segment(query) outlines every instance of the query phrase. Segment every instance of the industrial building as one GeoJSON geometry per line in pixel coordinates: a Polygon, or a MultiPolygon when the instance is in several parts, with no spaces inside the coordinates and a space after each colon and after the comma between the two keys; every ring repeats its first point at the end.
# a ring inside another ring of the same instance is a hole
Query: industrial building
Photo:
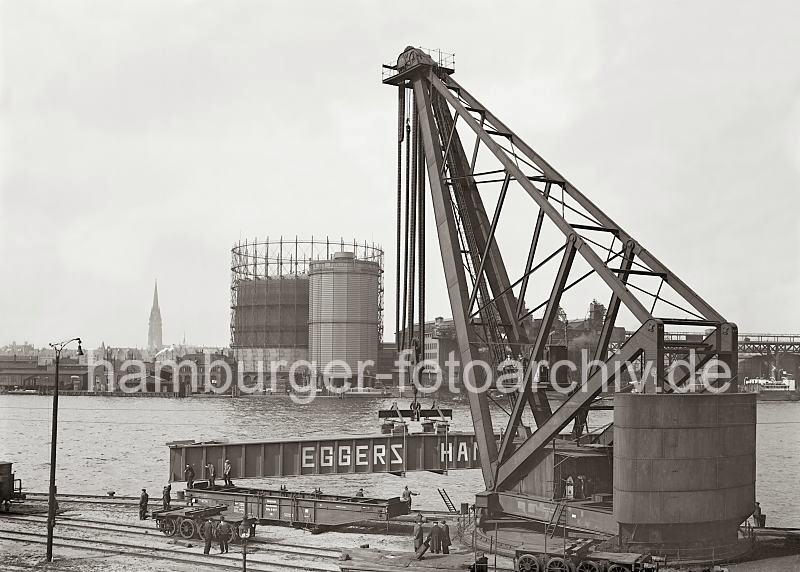
{"type": "MultiPolygon", "coordinates": [[[[562,312],[560,318],[554,321],[547,349],[546,361],[552,363],[569,359],[579,367],[581,363],[581,350],[588,348],[592,342],[596,343],[601,331],[606,308],[596,301],[591,301],[586,319],[567,319],[566,314],[562,312]]],[[[458,365],[448,368],[447,361],[451,359],[459,360],[459,353],[455,328],[453,320],[449,318],[438,317],[431,321],[426,321],[424,328],[424,339],[422,359],[437,364],[446,382],[449,368],[457,384],[461,384],[458,365]]],[[[528,319],[524,326],[534,340],[541,325],[541,319],[528,319]]],[[[620,343],[626,340],[626,332],[624,327],[616,326],[611,336],[612,343],[620,343]]],[[[423,383],[434,375],[432,367],[421,369],[421,379],[423,383]]],[[[563,369],[561,373],[563,383],[567,383],[567,370],[563,369]]],[[[575,378],[579,379],[581,374],[580,370],[575,373],[575,378]]]]}
{"type": "MultiPolygon", "coordinates": [[[[324,239],[280,239],[247,240],[236,243],[232,249],[231,274],[231,347],[246,385],[260,376],[268,376],[273,365],[280,390],[285,387],[291,364],[301,360],[316,360],[321,367],[333,360],[357,361],[363,358],[377,361],[379,344],[382,336],[383,292],[383,250],[377,245],[364,242],[324,239]]],[[[299,372],[309,377],[315,373],[303,367],[299,372]]]]}
{"type": "MultiPolygon", "coordinates": [[[[34,356],[3,356],[0,360],[0,391],[23,390],[45,393],[53,390],[55,377],[55,364],[34,356]]],[[[73,358],[68,357],[61,360],[59,371],[59,388],[66,390],[81,390],[86,388],[88,376],[86,365],[73,358]]]]}
{"type": "MultiPolygon", "coordinates": [[[[448,371],[447,361],[451,359],[459,360],[459,354],[453,320],[437,317],[432,321],[426,321],[424,325],[424,341],[422,345],[421,359],[431,364],[435,363],[442,374],[445,382],[447,381],[448,371]]],[[[420,369],[420,380],[424,385],[431,381],[436,374],[435,369],[432,365],[426,365],[420,369]]],[[[455,376],[456,382],[460,384],[459,366],[455,365],[452,369],[451,375],[455,376]]],[[[399,335],[403,337],[403,331],[399,335]]]]}

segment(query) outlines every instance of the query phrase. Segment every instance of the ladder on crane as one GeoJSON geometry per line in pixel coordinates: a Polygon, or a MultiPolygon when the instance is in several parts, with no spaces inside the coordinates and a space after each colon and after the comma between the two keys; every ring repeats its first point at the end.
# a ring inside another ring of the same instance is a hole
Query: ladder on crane
{"type": "Polygon", "coordinates": [[[558,526],[561,525],[564,530],[566,527],[565,515],[564,510],[567,504],[566,501],[560,501],[558,504],[546,526],[545,535],[553,539],[558,526]]]}
{"type": "Polygon", "coordinates": [[[441,497],[449,512],[454,514],[458,512],[454,504],[448,494],[444,488],[438,489],[437,490],[441,497]]]}

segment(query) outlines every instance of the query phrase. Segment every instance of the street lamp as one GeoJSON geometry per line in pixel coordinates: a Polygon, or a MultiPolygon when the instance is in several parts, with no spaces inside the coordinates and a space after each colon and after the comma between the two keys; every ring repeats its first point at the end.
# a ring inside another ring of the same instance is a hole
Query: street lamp
{"type": "Polygon", "coordinates": [[[56,486],[55,482],[56,470],[56,454],[57,432],[58,405],[59,391],[59,363],[62,350],[69,344],[74,341],[78,342],[77,356],[84,355],[81,345],[81,338],[72,338],[74,339],[48,344],[55,352],[55,379],[53,397],[50,473],[48,511],[47,529],[46,560],[51,563],[53,559],[53,532],[55,524],[56,500],[56,486]]]}

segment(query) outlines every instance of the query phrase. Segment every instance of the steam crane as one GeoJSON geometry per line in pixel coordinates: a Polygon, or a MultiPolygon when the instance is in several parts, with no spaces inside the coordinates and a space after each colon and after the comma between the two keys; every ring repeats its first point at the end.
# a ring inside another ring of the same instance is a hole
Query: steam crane
{"type": "MultiPolygon", "coordinates": [[[[702,560],[706,550],[737,552],[737,527],[752,511],[755,492],[755,401],[737,390],[737,328],[587,197],[454,78],[454,62],[445,54],[409,47],[384,68],[383,83],[396,86],[398,95],[397,180],[397,314],[398,349],[409,348],[424,341],[424,225],[427,182],[466,388],[496,387],[491,377],[506,358],[521,356],[520,382],[506,404],[492,404],[492,392],[467,390],[485,489],[477,495],[476,505],[490,531],[519,546],[529,545],[532,532],[613,536],[618,548],[670,555],[681,550],[702,560]],[[539,368],[564,295],[589,284],[608,293],[609,300],[588,372],[558,406],[539,379],[539,368]],[[582,436],[593,402],[604,392],[614,392],[615,424],[598,433],[582,436]],[[608,347],[619,313],[638,322],[638,330],[614,353],[608,347]],[[671,327],[702,332],[701,341],[664,338],[671,327]],[[563,483],[581,478],[593,484],[579,499],[563,483]],[[467,367],[479,359],[490,362],[492,368],[467,367]],[[419,296],[419,318],[415,326],[414,296],[419,296]],[[573,435],[563,431],[573,422],[573,435]],[[492,414],[506,417],[494,423],[492,414]],[[504,427],[499,439],[494,429],[504,427]]],[[[527,562],[530,570],[551,569],[547,550],[527,562]]]]}

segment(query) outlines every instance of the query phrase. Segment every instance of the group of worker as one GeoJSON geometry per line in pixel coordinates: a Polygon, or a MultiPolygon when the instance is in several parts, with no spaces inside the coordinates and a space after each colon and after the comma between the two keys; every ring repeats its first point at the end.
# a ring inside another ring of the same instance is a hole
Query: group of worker
{"type": "Polygon", "coordinates": [[[419,514],[415,523],[413,531],[414,551],[419,553],[424,543],[433,554],[450,554],[449,548],[452,544],[449,527],[446,521],[434,521],[429,532],[427,539],[424,538],[423,517],[419,514]]]}
{"type": "Polygon", "coordinates": [[[233,531],[230,524],[225,520],[224,516],[220,516],[216,527],[211,519],[207,519],[203,524],[201,529],[201,533],[204,540],[204,553],[209,555],[213,539],[216,538],[219,544],[220,553],[228,553],[228,544],[233,531]]]}
{"type": "MultiPolygon", "coordinates": [[[[147,512],[149,501],[149,496],[145,488],[142,488],[139,503],[139,519],[144,521],[147,517],[147,512]]],[[[162,504],[163,510],[170,510],[171,506],[171,484],[168,484],[162,488],[162,504]]]]}
{"type": "Polygon", "coordinates": [[[593,481],[582,474],[581,474],[574,477],[570,475],[565,479],[564,484],[563,498],[570,500],[578,500],[590,498],[594,492],[594,486],[593,481]]]}
{"type": "MultiPolygon", "coordinates": [[[[147,511],[149,500],[149,495],[143,487],[139,501],[139,517],[141,521],[147,518],[147,511]]],[[[232,465],[229,459],[225,459],[223,467],[223,475],[225,486],[234,486],[231,479],[232,469],[232,465]]],[[[169,484],[163,488],[162,495],[162,502],[163,510],[170,510],[171,504],[171,485],[169,484]]],[[[189,464],[187,464],[184,473],[184,478],[187,483],[187,488],[193,488],[195,476],[194,468],[189,464]]],[[[210,488],[215,488],[216,467],[212,462],[204,466],[207,472],[210,488]]]]}
{"type": "MultiPolygon", "coordinates": [[[[223,475],[224,485],[229,487],[233,485],[231,477],[232,473],[232,465],[229,459],[225,459],[223,466],[223,475]]],[[[213,463],[209,463],[204,466],[209,483],[209,488],[215,488],[216,484],[216,467],[213,463]]],[[[196,475],[193,467],[189,464],[187,464],[184,470],[184,479],[187,483],[187,488],[193,488],[195,477],[196,475]]]]}

